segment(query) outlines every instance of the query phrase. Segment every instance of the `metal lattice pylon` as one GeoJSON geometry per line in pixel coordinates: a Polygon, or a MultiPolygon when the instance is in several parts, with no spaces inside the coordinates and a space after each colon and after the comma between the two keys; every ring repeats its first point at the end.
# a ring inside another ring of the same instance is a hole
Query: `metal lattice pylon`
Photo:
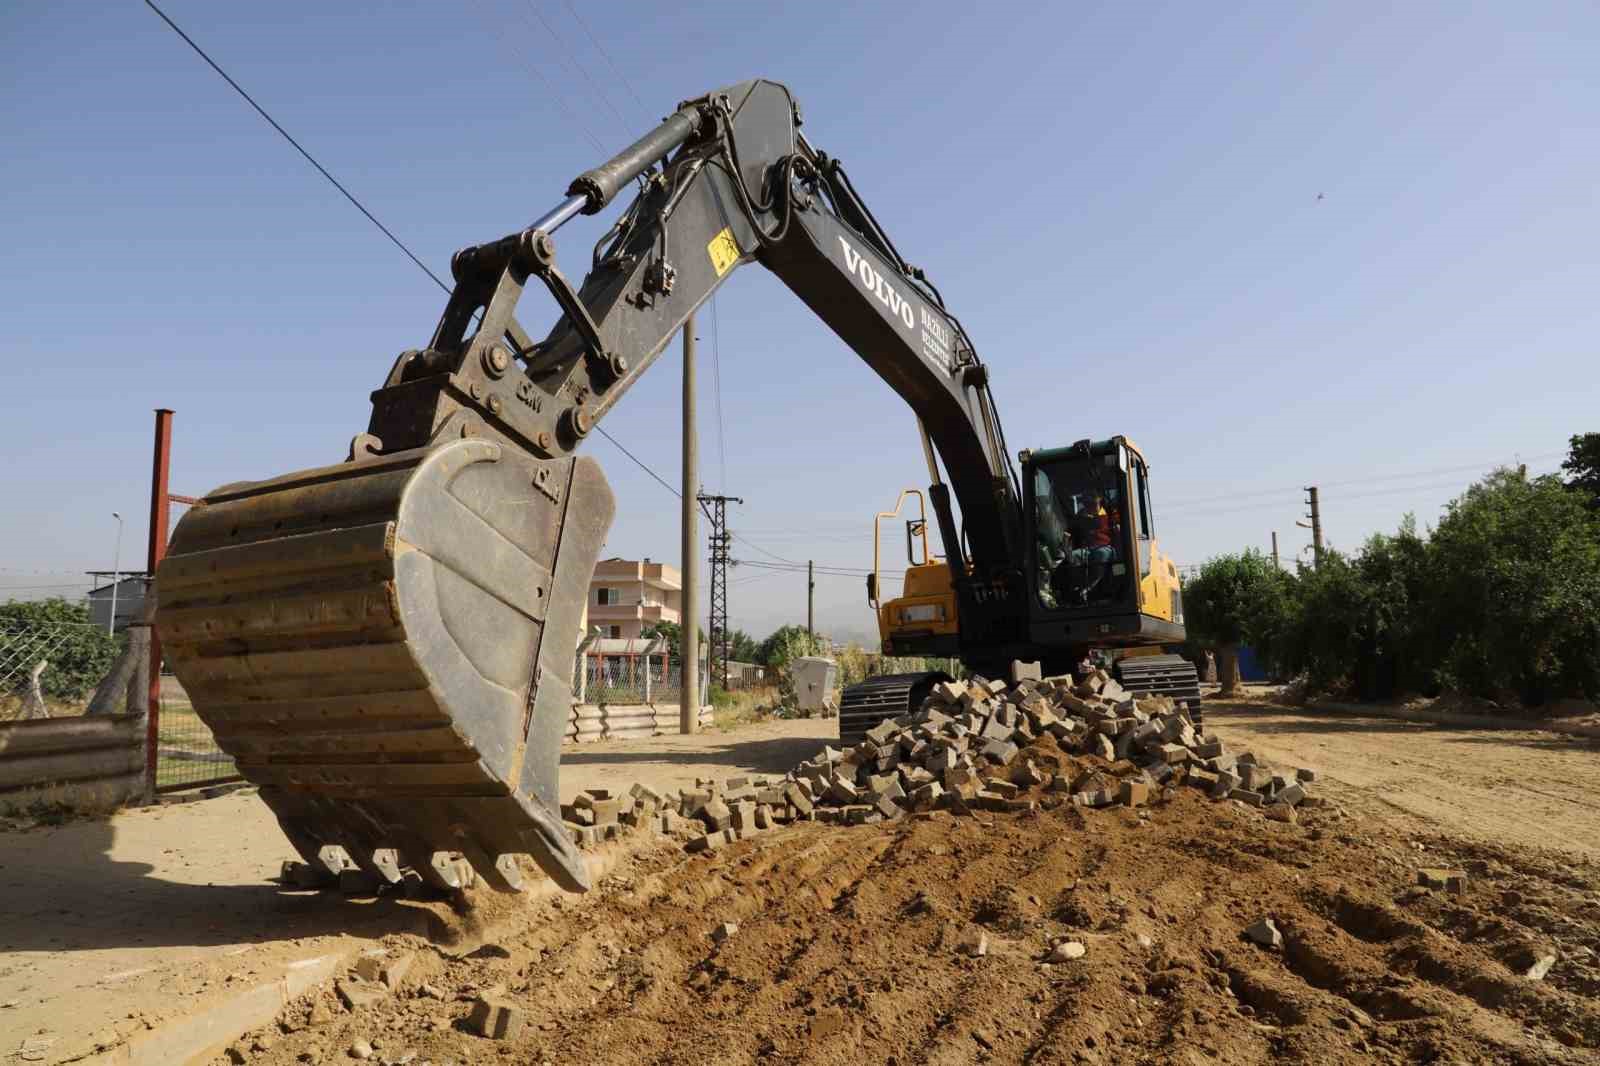
{"type": "MultiPolygon", "coordinates": [[[[726,689],[728,685],[728,661],[730,656],[731,636],[728,624],[727,569],[730,561],[732,536],[726,525],[726,505],[731,502],[743,504],[742,498],[720,495],[711,495],[701,492],[695,496],[712,527],[709,537],[710,587],[710,647],[709,662],[712,682],[726,689]]],[[[684,625],[695,624],[694,604],[685,604],[684,625]]]]}

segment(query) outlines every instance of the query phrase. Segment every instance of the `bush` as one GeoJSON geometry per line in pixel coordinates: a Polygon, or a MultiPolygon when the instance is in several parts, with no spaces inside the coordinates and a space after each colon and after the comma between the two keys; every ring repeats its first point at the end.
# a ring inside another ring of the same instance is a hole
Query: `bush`
{"type": "MultiPolygon", "coordinates": [[[[41,630],[50,629],[49,651],[44,654],[50,664],[39,680],[46,697],[61,700],[78,700],[88,695],[104,676],[119,652],[121,642],[92,623],[86,608],[60,598],[32,601],[13,601],[0,605],[0,663],[22,655],[33,658],[33,648],[41,630]]],[[[26,671],[33,663],[21,664],[26,679],[26,671]]]]}

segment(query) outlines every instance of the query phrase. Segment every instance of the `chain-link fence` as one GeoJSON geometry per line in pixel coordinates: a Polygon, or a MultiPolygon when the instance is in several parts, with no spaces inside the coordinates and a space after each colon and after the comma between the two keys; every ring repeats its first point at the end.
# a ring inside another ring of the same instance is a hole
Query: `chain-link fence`
{"type": "Polygon", "coordinates": [[[89,623],[31,618],[0,617],[0,720],[37,719],[74,716],[84,713],[97,681],[115,654],[115,644],[102,629],[89,623]]]}
{"type": "Polygon", "coordinates": [[[161,679],[161,695],[158,719],[158,743],[156,773],[156,791],[172,791],[222,783],[240,779],[232,758],[220,749],[211,731],[199,717],[187,695],[174,677],[164,674],[161,679]]]}
{"type": "MultiPolygon", "coordinates": [[[[0,616],[0,721],[73,717],[85,714],[144,713],[148,644],[143,633],[134,625],[113,637],[95,623],[0,616]]],[[[166,674],[161,680],[161,699],[157,719],[156,790],[170,791],[237,780],[235,762],[221,750],[211,732],[199,718],[177,680],[166,674]]]]}
{"type": "MultiPolygon", "coordinates": [[[[574,692],[580,702],[591,704],[675,703],[679,698],[682,681],[682,666],[678,659],[661,656],[580,654],[576,659],[574,692]]],[[[700,689],[703,698],[708,691],[704,665],[702,663],[700,689]]]]}

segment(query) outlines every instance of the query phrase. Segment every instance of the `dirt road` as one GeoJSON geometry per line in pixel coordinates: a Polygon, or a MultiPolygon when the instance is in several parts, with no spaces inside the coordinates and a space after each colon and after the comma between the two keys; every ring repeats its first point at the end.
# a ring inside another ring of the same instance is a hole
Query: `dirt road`
{"type": "Polygon", "coordinates": [[[1539,731],[1472,730],[1417,724],[1381,718],[1358,718],[1297,711],[1260,703],[1207,703],[1206,724],[1231,745],[1252,749],[1274,761],[1320,769],[1326,794],[1350,807],[1408,829],[1429,829],[1500,844],[1518,844],[1553,849],[1593,860],[1600,859],[1600,742],[1539,731]]]}

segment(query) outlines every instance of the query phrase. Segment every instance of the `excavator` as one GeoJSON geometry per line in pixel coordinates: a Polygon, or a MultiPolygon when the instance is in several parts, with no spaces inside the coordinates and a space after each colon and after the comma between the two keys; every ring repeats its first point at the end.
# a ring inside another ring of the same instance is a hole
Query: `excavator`
{"type": "MultiPolygon", "coordinates": [[[[370,419],[340,463],[215,489],[180,520],[156,577],[157,627],[168,662],[202,717],[311,868],[335,875],[349,862],[390,884],[413,872],[439,891],[458,889],[474,874],[502,892],[521,889],[527,857],[567,891],[588,888],[585,866],[559,815],[558,772],[586,591],[615,508],[598,462],[578,452],[595,427],[732,271],[753,261],[773,272],[913,409],[930,471],[928,496],[947,556],[912,567],[901,598],[883,603],[886,651],[953,650],[970,669],[995,677],[1018,661],[1063,671],[1097,648],[1158,648],[1184,638],[1175,572],[1156,550],[1143,457],[1123,438],[1021,454],[1021,479],[1011,465],[984,363],[927,274],[903,259],[835,159],[808,142],[797,102],[782,84],[758,78],[690,100],[618,155],[572,180],[563,201],[525,227],[452,256],[453,290],[427,346],[401,353],[373,395],[370,419]],[[558,267],[555,234],[577,216],[598,214],[629,188],[634,196],[594,245],[578,286],[558,267]],[[526,333],[514,311],[531,282],[548,290],[563,314],[541,341],[526,333]]],[[[928,674],[880,690],[881,713],[900,714],[928,674]]]]}

